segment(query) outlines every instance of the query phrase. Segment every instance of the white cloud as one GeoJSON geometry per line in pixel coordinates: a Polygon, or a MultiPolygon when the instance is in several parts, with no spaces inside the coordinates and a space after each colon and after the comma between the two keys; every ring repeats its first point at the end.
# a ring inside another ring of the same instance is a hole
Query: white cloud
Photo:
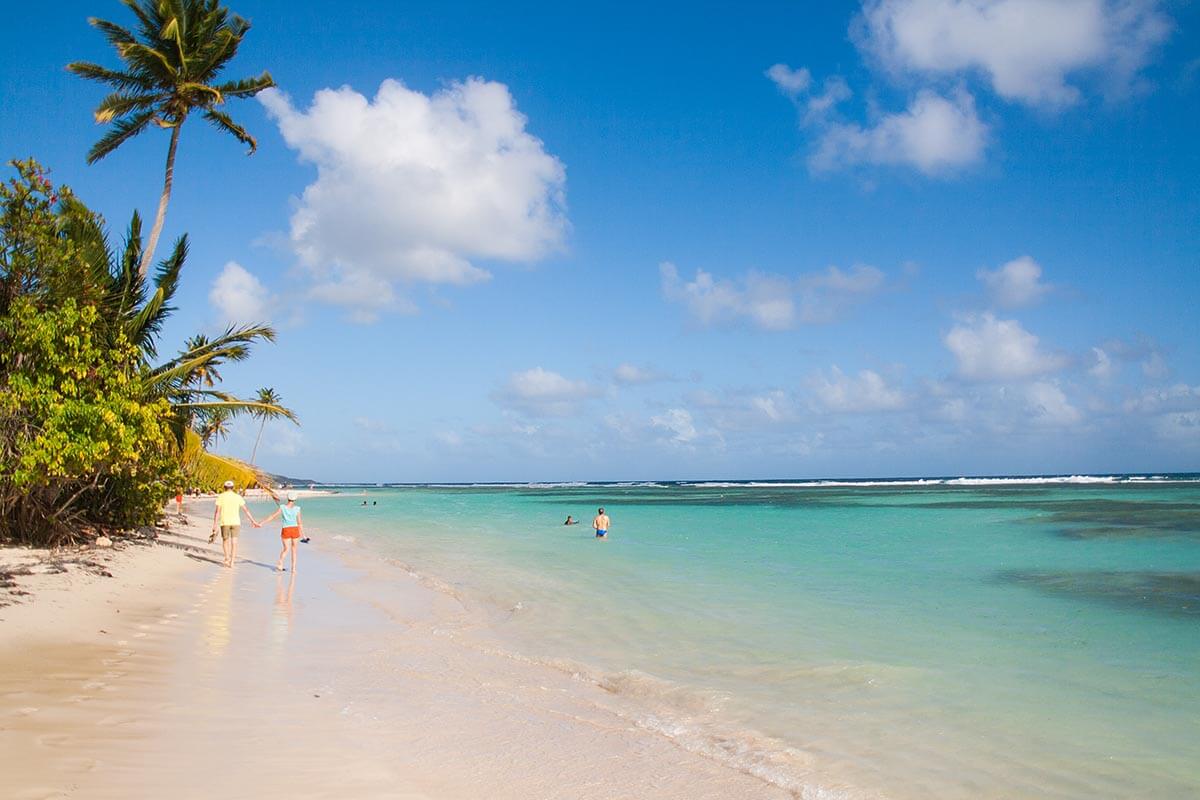
{"type": "Polygon", "coordinates": [[[1146,389],[1136,398],[1126,401],[1125,411],[1137,411],[1145,413],[1156,413],[1200,410],[1200,385],[1196,386],[1181,383],[1168,387],[1146,389]]]}
{"type": "Polygon", "coordinates": [[[1082,72],[1103,73],[1113,91],[1126,91],[1157,45],[1165,39],[1172,27],[1155,0],[867,0],[855,34],[861,46],[894,72],[953,78],[968,72],[983,73],[996,93],[1009,100],[1054,108],[1077,102],[1081,92],[1068,80],[1082,72]]]}
{"type": "Polygon", "coordinates": [[[621,385],[640,385],[670,380],[670,376],[648,367],[641,367],[628,363],[622,363],[613,370],[613,381],[621,385]]]}
{"type": "Polygon", "coordinates": [[[832,412],[857,413],[898,410],[907,406],[907,399],[903,392],[888,385],[884,378],[872,370],[861,370],[856,377],[847,376],[835,365],[828,376],[822,375],[815,376],[810,382],[810,387],[820,407],[832,412]]]}
{"type": "Polygon", "coordinates": [[[1141,365],[1143,374],[1148,378],[1159,379],[1166,377],[1169,371],[1166,361],[1160,352],[1155,351],[1148,355],[1141,365]]]}
{"type": "Polygon", "coordinates": [[[464,440],[460,432],[452,431],[439,431],[434,433],[434,438],[438,443],[447,448],[459,448],[464,444],[464,440]]]}
{"type": "Polygon", "coordinates": [[[493,394],[493,399],[503,405],[529,416],[568,416],[577,412],[582,402],[598,393],[596,389],[585,381],[569,379],[555,372],[539,367],[511,374],[504,388],[493,394]]]}
{"type": "Polygon", "coordinates": [[[1031,305],[1042,299],[1051,287],[1041,282],[1042,268],[1034,259],[1028,256],[1023,256],[1008,262],[995,270],[980,269],[977,273],[977,277],[987,288],[994,304],[1001,308],[1012,309],[1031,305]]]}
{"type": "Polygon", "coordinates": [[[787,64],[777,63],[768,69],[765,74],[775,83],[777,87],[787,95],[792,96],[807,91],[811,83],[811,74],[806,68],[792,69],[787,64]]]}
{"type": "Polygon", "coordinates": [[[1092,347],[1090,357],[1090,364],[1087,371],[1093,377],[1099,380],[1108,380],[1114,373],[1114,366],[1112,360],[1104,349],[1097,347],[1092,347]]]}
{"type": "Polygon", "coordinates": [[[973,98],[961,88],[948,98],[924,88],[916,96],[905,111],[883,115],[867,128],[854,123],[816,121],[817,141],[808,162],[815,171],[828,171],[858,165],[875,165],[910,166],[927,175],[946,175],[970,166],[981,160],[988,141],[988,128],[977,115],[973,98]]]}
{"type": "Polygon", "coordinates": [[[766,330],[785,330],[799,323],[812,324],[832,321],[845,307],[880,290],[886,281],[883,272],[871,266],[859,265],[845,271],[833,266],[823,272],[806,274],[794,279],[751,271],[738,280],[720,279],[703,270],[697,270],[692,281],[683,280],[674,264],[665,261],[659,266],[663,293],[667,300],[683,304],[700,324],[709,325],[745,320],[766,330]]]}
{"type": "Polygon", "coordinates": [[[971,380],[999,380],[1028,378],[1058,370],[1066,366],[1066,358],[1041,352],[1038,336],[1026,331],[1016,320],[999,320],[989,313],[970,318],[965,323],[955,326],[943,339],[945,345],[955,357],[960,375],[971,380]]]}
{"type": "Polygon", "coordinates": [[[1081,414],[1069,401],[1061,389],[1053,383],[1038,380],[1026,388],[1025,395],[1032,421],[1036,423],[1054,426],[1064,426],[1076,424],[1081,418],[1081,414]]]}
{"type": "Polygon", "coordinates": [[[564,208],[565,168],[527,128],[505,84],[470,77],[429,96],[408,88],[396,80],[385,80],[372,100],[347,87],[318,90],[308,110],[297,110],[287,95],[272,89],[258,96],[289,145],[317,168],[317,179],[305,189],[291,220],[290,243],[300,262],[310,270],[318,284],[313,296],[372,315],[397,306],[392,287],[396,282],[467,285],[490,278],[489,272],[473,263],[476,258],[526,263],[561,248],[568,225],[564,208]]]}
{"type": "Polygon", "coordinates": [[[672,442],[683,444],[693,443],[700,435],[688,410],[680,408],[671,408],[661,414],[650,417],[652,426],[664,430],[672,442]]]}
{"type": "Polygon", "coordinates": [[[240,325],[267,322],[270,316],[268,312],[269,296],[266,288],[258,278],[234,261],[230,261],[225,266],[212,285],[209,295],[210,301],[216,309],[223,324],[240,325]]]}
{"type": "Polygon", "coordinates": [[[764,395],[755,396],[750,398],[750,404],[752,408],[758,411],[771,422],[779,422],[789,416],[788,400],[786,394],[781,391],[774,391],[764,395]]]}
{"type": "Polygon", "coordinates": [[[804,108],[804,122],[809,123],[815,123],[824,120],[828,114],[840,104],[852,96],[852,92],[844,79],[840,76],[830,76],[824,83],[821,93],[810,96],[804,108]]]}
{"type": "Polygon", "coordinates": [[[1105,352],[1127,363],[1138,363],[1144,377],[1159,379],[1166,377],[1170,370],[1157,342],[1143,334],[1138,334],[1130,341],[1115,339],[1107,341],[1104,345],[1105,352]]]}

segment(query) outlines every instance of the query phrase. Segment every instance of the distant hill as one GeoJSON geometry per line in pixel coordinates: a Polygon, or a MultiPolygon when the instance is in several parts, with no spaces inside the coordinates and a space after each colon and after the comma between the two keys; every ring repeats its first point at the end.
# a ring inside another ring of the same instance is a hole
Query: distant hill
{"type": "Polygon", "coordinates": [[[267,472],[266,474],[270,479],[274,485],[304,487],[311,484],[322,485],[321,481],[310,479],[293,477],[267,472]]]}

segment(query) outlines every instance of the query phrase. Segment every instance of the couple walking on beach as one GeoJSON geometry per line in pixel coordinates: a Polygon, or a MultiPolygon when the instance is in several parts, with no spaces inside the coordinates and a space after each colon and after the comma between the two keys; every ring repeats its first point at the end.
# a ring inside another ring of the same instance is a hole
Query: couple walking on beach
{"type": "Polygon", "coordinates": [[[241,523],[241,512],[245,511],[246,515],[255,528],[259,528],[278,517],[282,520],[281,537],[282,547],[275,569],[283,572],[284,557],[290,552],[291,567],[294,574],[297,566],[297,544],[303,535],[303,526],[300,506],[296,504],[297,492],[288,490],[285,504],[279,504],[273,513],[261,522],[255,520],[243,496],[235,492],[233,481],[225,481],[223,492],[216,497],[212,533],[208,539],[211,544],[220,530],[224,555],[223,567],[231,568],[236,558],[238,539],[241,523]]]}

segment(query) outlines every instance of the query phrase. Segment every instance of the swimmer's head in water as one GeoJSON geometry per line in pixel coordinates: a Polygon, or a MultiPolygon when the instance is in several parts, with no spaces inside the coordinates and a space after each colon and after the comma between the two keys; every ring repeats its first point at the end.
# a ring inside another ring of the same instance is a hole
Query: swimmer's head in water
{"type": "Polygon", "coordinates": [[[605,512],[603,507],[602,507],[598,509],[598,513],[600,514],[604,514],[605,512]]]}

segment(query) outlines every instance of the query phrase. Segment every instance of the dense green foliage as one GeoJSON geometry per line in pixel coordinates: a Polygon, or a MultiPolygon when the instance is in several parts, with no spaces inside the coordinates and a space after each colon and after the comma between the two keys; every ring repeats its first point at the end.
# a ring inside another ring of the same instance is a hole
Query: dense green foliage
{"type": "Polygon", "coordinates": [[[55,189],[34,162],[17,162],[18,177],[0,187],[0,539],[51,543],[70,539],[81,527],[129,526],[153,522],[165,498],[184,484],[181,468],[199,464],[195,453],[185,458],[185,441],[213,423],[237,414],[293,417],[278,404],[238,399],[214,387],[220,363],[247,358],[252,342],[273,339],[274,331],[261,325],[232,328],[216,338],[193,337],[179,354],[158,364],[158,339],[168,316],[187,252],[186,239],[181,237],[148,286],[138,270],[141,251],[140,221],[135,213],[120,255],[110,251],[101,220],[65,188],[55,189]]]}
{"type": "Polygon", "coordinates": [[[168,492],[181,481],[173,436],[166,421],[170,410],[167,400],[145,400],[137,373],[138,351],[118,333],[106,342],[96,305],[79,305],[74,298],[41,307],[31,297],[19,297],[0,320],[0,338],[4,342],[0,370],[0,538],[30,541],[55,541],[68,538],[81,524],[131,526],[153,522],[168,492]]]}

